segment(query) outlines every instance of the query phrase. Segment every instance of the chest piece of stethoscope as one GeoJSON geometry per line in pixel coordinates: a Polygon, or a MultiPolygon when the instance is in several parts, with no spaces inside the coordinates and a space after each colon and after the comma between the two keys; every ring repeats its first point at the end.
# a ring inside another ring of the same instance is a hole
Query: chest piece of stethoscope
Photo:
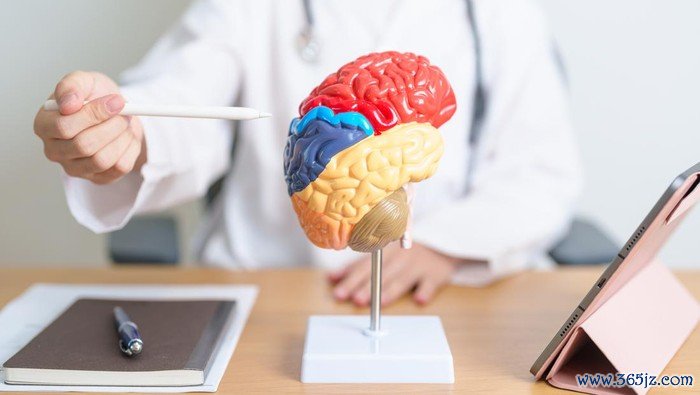
{"type": "Polygon", "coordinates": [[[297,49],[301,59],[308,63],[314,63],[319,59],[320,49],[320,45],[314,34],[314,17],[311,5],[311,0],[302,0],[302,8],[305,25],[297,38],[297,49]]]}
{"type": "Polygon", "coordinates": [[[310,63],[314,63],[318,60],[320,52],[320,45],[318,41],[315,37],[313,33],[313,29],[308,26],[307,25],[300,33],[297,38],[297,48],[300,58],[306,62],[310,63]]]}

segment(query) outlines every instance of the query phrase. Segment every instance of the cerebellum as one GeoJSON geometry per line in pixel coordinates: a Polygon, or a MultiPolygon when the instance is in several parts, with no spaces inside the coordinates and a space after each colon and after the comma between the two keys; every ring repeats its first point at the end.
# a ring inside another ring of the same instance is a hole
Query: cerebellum
{"type": "Polygon", "coordinates": [[[419,182],[435,174],[443,149],[443,142],[437,128],[449,119],[455,111],[455,99],[451,88],[441,71],[421,56],[391,52],[363,56],[326,78],[300,105],[300,117],[292,120],[284,156],[284,168],[288,191],[302,227],[311,241],[319,247],[337,249],[349,247],[358,251],[371,251],[399,238],[405,229],[409,211],[403,186],[410,182],[419,182]]]}
{"type": "Polygon", "coordinates": [[[353,230],[348,245],[352,250],[363,252],[370,252],[383,247],[390,242],[400,238],[404,232],[407,224],[410,210],[408,206],[406,193],[404,189],[400,188],[374,206],[358,223],[353,230]]]}

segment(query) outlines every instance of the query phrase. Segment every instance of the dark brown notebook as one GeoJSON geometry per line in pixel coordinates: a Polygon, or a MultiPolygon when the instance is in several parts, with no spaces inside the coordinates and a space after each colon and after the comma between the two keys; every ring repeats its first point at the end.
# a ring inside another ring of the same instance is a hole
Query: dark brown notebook
{"type": "Polygon", "coordinates": [[[136,386],[182,386],[203,384],[222,334],[232,320],[235,302],[218,300],[174,301],[138,301],[91,299],[79,299],[17,353],[3,364],[6,383],[13,384],[136,386]],[[121,306],[138,326],[144,345],[142,353],[130,358],[120,351],[113,313],[114,306],[121,306]]]}

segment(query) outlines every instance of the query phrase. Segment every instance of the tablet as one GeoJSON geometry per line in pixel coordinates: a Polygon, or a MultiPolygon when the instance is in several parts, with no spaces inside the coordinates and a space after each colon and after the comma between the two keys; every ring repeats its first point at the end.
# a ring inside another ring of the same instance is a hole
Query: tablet
{"type": "Polygon", "coordinates": [[[529,370],[539,380],[547,371],[574,329],[607,300],[631,278],[650,263],[681,221],[700,198],[700,162],[675,178],[649,213],[619,252],[613,262],[609,265],[558,331],[529,370]]]}

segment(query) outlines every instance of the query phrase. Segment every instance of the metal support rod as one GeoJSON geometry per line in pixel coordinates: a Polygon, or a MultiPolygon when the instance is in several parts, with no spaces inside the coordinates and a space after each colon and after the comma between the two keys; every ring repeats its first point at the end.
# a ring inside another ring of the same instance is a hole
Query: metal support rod
{"type": "Polygon", "coordinates": [[[379,249],[372,252],[371,261],[371,301],[370,324],[370,332],[379,332],[381,327],[381,284],[382,272],[381,274],[382,266],[382,249],[379,249]]]}

